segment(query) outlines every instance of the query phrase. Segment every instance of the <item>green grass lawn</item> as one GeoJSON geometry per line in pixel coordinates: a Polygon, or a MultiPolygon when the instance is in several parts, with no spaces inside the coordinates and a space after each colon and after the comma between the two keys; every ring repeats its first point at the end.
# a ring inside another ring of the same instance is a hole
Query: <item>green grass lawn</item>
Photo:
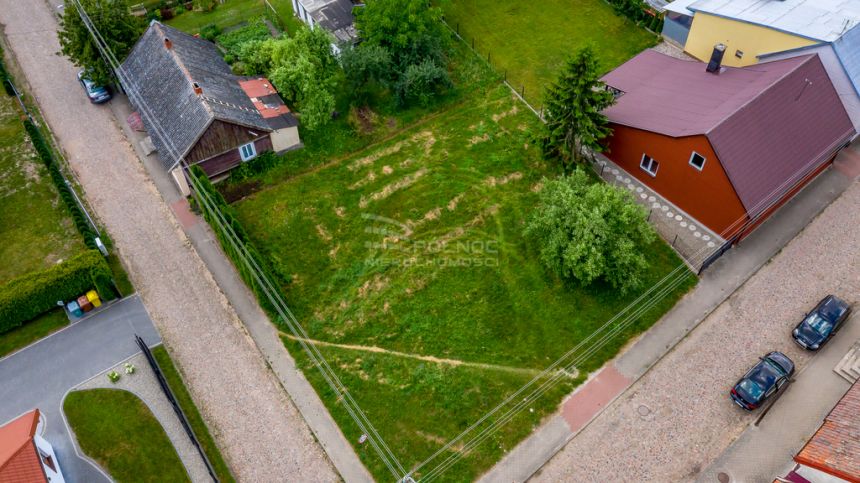
{"type": "MultiPolygon", "coordinates": [[[[352,155],[277,179],[266,177],[261,190],[233,205],[244,227],[276,271],[291,283],[282,288],[294,313],[407,469],[417,464],[595,330],[638,295],[621,296],[603,285],[585,289],[567,285],[554,277],[538,262],[537,247],[522,235],[524,223],[537,202],[542,178],[559,174],[543,161],[530,139],[539,122],[502,84],[482,85],[403,132],[352,155]]],[[[564,377],[562,383],[450,470],[444,481],[468,481],[483,472],[531,431],[585,375],[611,358],[633,336],[650,326],[695,282],[691,274],[686,282],[609,344],[578,367],[581,377],[564,377]]],[[[286,335],[286,343],[375,477],[384,480],[392,477],[370,449],[356,442],[361,434],[293,340],[286,335]]],[[[649,247],[651,266],[645,282],[652,284],[683,262],[660,240],[649,247]]]]}
{"type": "Polygon", "coordinates": [[[162,346],[157,346],[152,352],[182,410],[185,414],[196,436],[214,469],[220,481],[224,483],[235,482],[216,444],[182,380],[181,376],[172,361],[166,349],[162,346]]]}
{"type": "Polygon", "coordinates": [[[6,333],[0,334],[0,357],[3,357],[36,341],[68,325],[69,321],[65,313],[62,309],[56,309],[41,316],[25,324],[6,333]]]}
{"type": "Polygon", "coordinates": [[[538,2],[506,2],[495,0],[448,0],[440,3],[450,26],[455,29],[470,43],[474,38],[476,49],[486,58],[488,51],[495,68],[501,72],[507,71],[507,80],[518,89],[525,85],[525,97],[536,107],[542,103],[543,88],[553,81],[567,56],[584,45],[591,44],[599,56],[604,71],[610,70],[656,42],[655,36],[627,19],[620,16],[603,0],[542,0],[538,2]]]}
{"type": "Polygon", "coordinates": [[[188,11],[165,22],[171,26],[186,32],[193,34],[199,33],[202,28],[209,24],[216,24],[223,30],[240,24],[254,18],[264,16],[267,8],[263,0],[226,0],[223,4],[219,4],[213,11],[209,12],[188,11]]]}
{"type": "Polygon", "coordinates": [[[161,425],[142,401],[130,392],[112,389],[94,389],[72,392],[67,395],[62,408],[83,452],[92,458],[118,482],[177,482],[190,481],[186,471],[161,425]]]}
{"type": "Polygon", "coordinates": [[[47,170],[38,158],[24,130],[14,98],[0,94],[0,208],[0,284],[32,271],[42,269],[68,258],[84,250],[85,246],[60,198],[47,170]]]}

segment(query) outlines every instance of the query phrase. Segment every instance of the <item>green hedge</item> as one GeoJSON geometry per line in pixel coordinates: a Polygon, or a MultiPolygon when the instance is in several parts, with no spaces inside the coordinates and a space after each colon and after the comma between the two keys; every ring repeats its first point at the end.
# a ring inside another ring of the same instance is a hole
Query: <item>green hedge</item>
{"type": "Polygon", "coordinates": [[[47,269],[33,272],[14,279],[0,286],[0,335],[56,307],[57,301],[69,301],[92,289],[96,290],[102,299],[107,300],[114,298],[111,280],[111,271],[106,261],[97,250],[89,250],[47,269]]]}
{"type": "MultiPolygon", "coordinates": [[[[261,267],[265,275],[277,286],[284,285],[290,281],[277,276],[252,243],[249,237],[234,214],[233,210],[213,185],[203,170],[198,166],[193,166],[190,171],[202,189],[208,194],[208,198],[214,202],[215,208],[221,213],[222,217],[232,229],[257,266],[261,267]]],[[[218,223],[213,222],[213,214],[201,206],[204,218],[210,225],[218,238],[222,248],[234,264],[243,280],[252,290],[263,307],[271,313],[274,309],[268,299],[255,280],[252,273],[231,243],[227,239],[225,234],[218,223]]]]}
{"type": "Polygon", "coordinates": [[[39,156],[48,169],[52,180],[59,192],[60,196],[71,215],[77,229],[82,236],[87,247],[92,248],[96,248],[95,239],[96,235],[83,212],[75,200],[70,188],[66,184],[59,165],[41,131],[30,120],[24,120],[24,126],[39,156]]]}

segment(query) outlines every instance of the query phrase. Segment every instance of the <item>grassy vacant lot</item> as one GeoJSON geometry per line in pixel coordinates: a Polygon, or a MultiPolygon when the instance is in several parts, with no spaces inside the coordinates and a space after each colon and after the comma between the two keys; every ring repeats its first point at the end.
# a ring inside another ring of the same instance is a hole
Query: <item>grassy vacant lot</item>
{"type": "Polygon", "coordinates": [[[13,99],[0,92],[0,208],[0,284],[34,270],[46,268],[83,250],[84,245],[44,166],[38,158],[24,130],[18,108],[13,99]]]}
{"type": "Polygon", "coordinates": [[[627,19],[616,14],[604,0],[542,0],[538,2],[503,2],[496,0],[452,0],[439,2],[444,9],[446,20],[453,29],[459,27],[460,34],[470,43],[474,37],[476,48],[485,56],[490,52],[493,65],[501,72],[506,70],[509,82],[517,87],[524,85],[526,98],[535,105],[541,104],[543,88],[554,80],[561,65],[574,50],[591,43],[601,60],[603,70],[608,71],[655,43],[655,36],[627,19]]]}
{"type": "Polygon", "coordinates": [[[196,436],[221,482],[227,483],[235,481],[230,472],[216,444],[183,382],[181,377],[166,349],[162,345],[151,350],[181,408],[185,414],[196,436]]]}
{"type": "Polygon", "coordinates": [[[66,416],[83,452],[97,462],[118,482],[157,482],[168,481],[175,482],[190,481],[186,471],[161,425],[142,401],[130,392],[112,389],[95,389],[71,392],[66,398],[63,407],[66,416]]]}
{"type": "MultiPolygon", "coordinates": [[[[536,202],[542,178],[558,174],[541,159],[529,136],[539,121],[497,83],[465,95],[464,99],[398,135],[355,154],[275,182],[270,179],[264,189],[233,205],[243,225],[272,265],[290,283],[283,288],[294,313],[407,469],[424,459],[614,315],[638,295],[621,296],[606,287],[583,288],[568,286],[549,274],[537,261],[536,247],[522,236],[523,224],[536,202]]],[[[690,280],[640,319],[627,331],[568,376],[564,382],[450,470],[444,480],[467,481],[482,473],[531,431],[585,375],[613,356],[630,337],[650,326],[694,281],[690,280]]],[[[391,477],[369,447],[355,443],[361,434],[299,349],[298,343],[285,333],[285,341],[374,475],[382,481],[391,477]]],[[[647,278],[649,285],[682,263],[661,240],[649,248],[652,264],[647,278]]]]}

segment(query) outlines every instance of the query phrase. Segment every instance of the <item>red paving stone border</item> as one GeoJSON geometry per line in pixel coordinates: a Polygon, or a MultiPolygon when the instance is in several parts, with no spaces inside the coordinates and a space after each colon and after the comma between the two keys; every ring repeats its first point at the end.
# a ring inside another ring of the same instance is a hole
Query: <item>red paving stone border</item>
{"type": "Polygon", "coordinates": [[[602,409],[628,388],[634,381],[620,373],[612,363],[601,369],[599,373],[584,384],[567,400],[563,403],[562,414],[574,434],[587,425],[602,409]]]}

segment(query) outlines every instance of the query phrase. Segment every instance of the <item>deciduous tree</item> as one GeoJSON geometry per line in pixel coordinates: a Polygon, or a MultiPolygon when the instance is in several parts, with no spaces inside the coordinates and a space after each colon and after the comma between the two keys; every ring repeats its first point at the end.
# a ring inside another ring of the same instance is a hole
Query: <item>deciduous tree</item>
{"type": "Polygon", "coordinates": [[[654,230],[648,225],[645,209],[636,204],[629,193],[604,183],[594,181],[582,168],[575,167],[569,175],[545,182],[540,195],[540,204],[527,223],[525,233],[539,244],[539,255],[542,263],[560,277],[586,286],[600,279],[623,293],[636,288],[642,284],[642,274],[647,268],[646,248],[655,240],[654,230]]]}

